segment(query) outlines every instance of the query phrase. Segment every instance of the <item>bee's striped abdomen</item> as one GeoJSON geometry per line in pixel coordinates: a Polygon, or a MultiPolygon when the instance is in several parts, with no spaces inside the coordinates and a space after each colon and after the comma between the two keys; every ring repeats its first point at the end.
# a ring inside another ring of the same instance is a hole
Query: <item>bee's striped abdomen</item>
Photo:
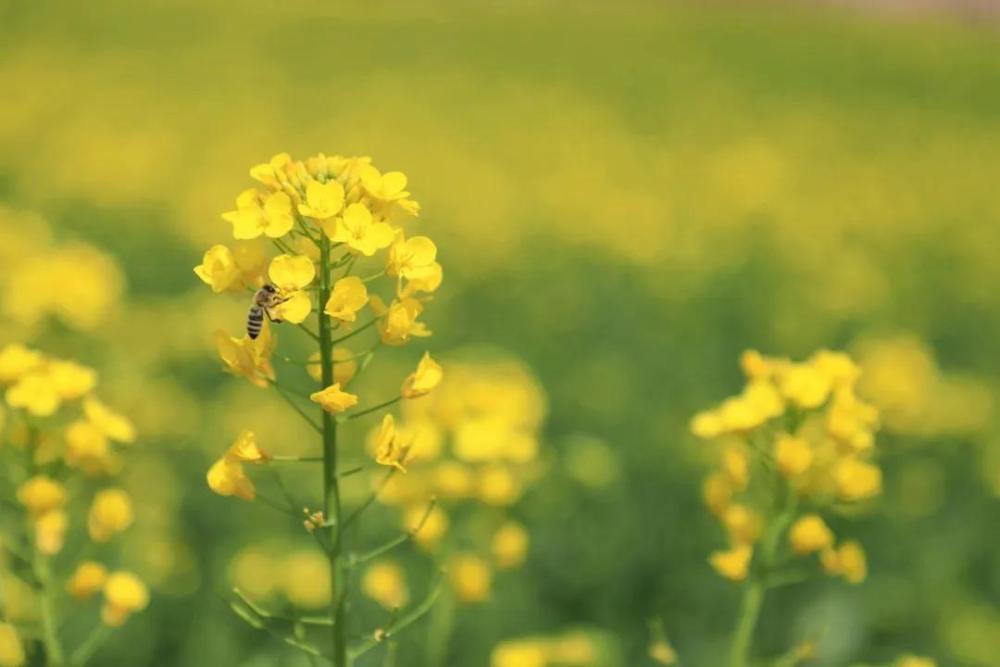
{"type": "Polygon", "coordinates": [[[260,334],[263,324],[264,313],[262,308],[254,306],[250,309],[247,321],[247,333],[250,339],[256,339],[260,334]]]}

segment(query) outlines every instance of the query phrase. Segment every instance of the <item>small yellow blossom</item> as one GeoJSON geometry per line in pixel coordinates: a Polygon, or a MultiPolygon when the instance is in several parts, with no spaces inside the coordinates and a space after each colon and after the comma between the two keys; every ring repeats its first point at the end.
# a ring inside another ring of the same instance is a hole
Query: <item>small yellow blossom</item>
{"type": "MultiPolygon", "coordinates": [[[[343,347],[334,347],[332,356],[333,362],[333,381],[344,387],[353,379],[358,369],[358,357],[350,349],[343,347]]],[[[322,380],[321,356],[319,352],[315,352],[310,355],[307,370],[310,377],[318,382],[322,380]]]]}
{"type": "Polygon", "coordinates": [[[208,486],[216,493],[223,496],[236,496],[244,500],[251,501],[255,498],[255,488],[252,482],[246,475],[240,462],[229,460],[225,457],[216,461],[211,467],[206,475],[208,486]]]}
{"type": "Polygon", "coordinates": [[[712,439],[722,435],[725,431],[725,425],[719,413],[714,410],[709,410],[696,413],[690,423],[690,431],[697,437],[704,439],[712,439]]]}
{"type": "Polygon", "coordinates": [[[343,391],[339,383],[334,384],[320,391],[310,394],[310,399],[314,402],[318,403],[325,411],[332,413],[342,412],[354,406],[358,403],[358,398],[356,395],[343,391]]]}
{"type": "Polygon", "coordinates": [[[104,589],[105,602],[102,609],[102,620],[107,626],[116,627],[123,625],[129,616],[134,613],[145,609],[149,602],[149,596],[148,591],[144,583],[132,573],[123,571],[116,571],[108,576],[104,589]]]}
{"type": "Polygon", "coordinates": [[[359,277],[349,276],[337,280],[325,305],[324,312],[332,318],[351,323],[356,321],[358,312],[368,303],[368,292],[364,282],[359,277]]]}
{"type": "Polygon", "coordinates": [[[314,549],[308,549],[293,553],[284,559],[282,570],[283,575],[280,583],[286,598],[294,605],[309,609],[316,609],[329,605],[331,592],[329,563],[322,553],[314,549]]]}
{"type": "Polygon", "coordinates": [[[133,518],[131,499],[125,491],[116,488],[100,490],[95,496],[88,515],[88,531],[92,539],[96,542],[105,542],[115,535],[125,530],[131,525],[133,518]]]}
{"type": "Polygon", "coordinates": [[[233,238],[244,240],[257,238],[262,235],[272,238],[278,238],[288,233],[294,225],[294,218],[291,198],[285,192],[275,192],[262,199],[262,195],[252,188],[244,191],[236,198],[237,209],[223,214],[222,218],[233,224],[233,238]]]}
{"type": "Polygon", "coordinates": [[[725,509],[722,514],[721,519],[729,535],[730,541],[734,544],[752,544],[759,537],[761,529],[761,519],[754,511],[743,505],[734,503],[725,509]]]}
{"type": "Polygon", "coordinates": [[[702,497],[704,502],[711,512],[717,516],[721,516],[724,510],[729,506],[733,493],[733,488],[728,476],[720,472],[716,472],[705,478],[702,487],[702,497]]]}
{"type": "Polygon", "coordinates": [[[231,249],[224,245],[219,244],[211,247],[204,254],[202,263],[194,268],[194,272],[203,282],[211,287],[213,292],[220,293],[229,290],[242,289],[243,285],[241,270],[231,249]]]}
{"type": "Polygon", "coordinates": [[[48,365],[47,370],[50,379],[56,392],[62,400],[75,400],[89,393],[97,385],[97,373],[93,369],[71,361],[52,360],[48,365]]]}
{"type": "Polygon", "coordinates": [[[909,654],[901,656],[895,663],[893,667],[937,667],[936,661],[930,658],[909,654]]]}
{"type": "Polygon", "coordinates": [[[827,574],[841,576],[850,583],[857,584],[863,582],[867,574],[867,562],[864,550],[857,541],[846,541],[838,547],[826,549],[821,554],[821,564],[827,574]]]}
{"type": "Polygon", "coordinates": [[[44,356],[40,353],[17,343],[13,343],[5,346],[0,352],[0,383],[9,383],[17,380],[27,373],[37,369],[44,363],[44,356]]]}
{"type": "Polygon", "coordinates": [[[740,545],[724,551],[714,551],[709,558],[709,564],[722,576],[733,581],[742,581],[746,579],[753,554],[753,547],[749,545],[740,545]]]}
{"type": "Polygon", "coordinates": [[[275,257],[269,265],[268,274],[271,282],[281,290],[286,292],[304,288],[312,282],[316,275],[316,268],[312,261],[306,255],[296,255],[282,254],[275,257]]]}
{"type": "Polygon", "coordinates": [[[271,456],[258,445],[256,437],[252,431],[243,430],[227,451],[225,457],[232,461],[256,463],[261,463],[270,460],[271,456]]]}
{"type": "Polygon", "coordinates": [[[0,622],[0,667],[21,667],[26,664],[26,657],[22,643],[15,627],[8,623],[0,622]]]}
{"type": "Polygon", "coordinates": [[[435,467],[433,475],[433,484],[435,492],[439,497],[450,499],[460,499],[469,497],[472,492],[475,481],[472,473],[466,465],[455,461],[443,461],[435,467]]]}
{"type": "Polygon", "coordinates": [[[83,470],[87,475],[95,475],[107,472],[112,468],[113,459],[108,440],[104,434],[95,426],[88,421],[82,420],[76,420],[68,425],[65,432],[66,447],[64,457],[67,465],[83,470]]]}
{"type": "Polygon", "coordinates": [[[663,665],[672,665],[676,663],[677,657],[675,650],[664,637],[653,642],[649,648],[649,656],[657,663],[663,665]]]}
{"type": "Polygon", "coordinates": [[[448,561],[448,573],[451,586],[458,600],[465,603],[475,603],[482,602],[490,596],[492,581],[492,573],[488,563],[480,557],[470,554],[457,554],[448,561]]]}
{"type": "Polygon", "coordinates": [[[387,609],[398,609],[407,603],[409,595],[403,571],[396,563],[388,561],[381,561],[375,563],[367,568],[362,576],[361,588],[365,595],[374,600],[387,609]]]}
{"type": "Polygon", "coordinates": [[[350,249],[366,256],[373,256],[376,251],[388,247],[392,242],[395,234],[392,227],[387,223],[374,221],[371,211],[364,205],[360,203],[352,203],[345,208],[341,216],[330,220],[321,221],[323,230],[332,241],[346,244],[350,249]]]}
{"type": "Polygon", "coordinates": [[[775,446],[775,457],[778,468],[782,475],[788,478],[798,477],[807,471],[812,464],[813,458],[812,450],[808,442],[804,438],[792,436],[785,434],[779,434],[776,439],[775,446]]]}
{"type": "Polygon", "coordinates": [[[246,335],[240,338],[231,337],[223,331],[215,331],[214,338],[218,352],[227,372],[240,377],[245,377],[254,385],[264,387],[275,377],[270,359],[277,342],[271,334],[269,327],[266,322],[257,339],[251,339],[246,335]]]}
{"type": "Polygon", "coordinates": [[[520,497],[522,489],[519,481],[507,466],[497,464],[486,466],[480,471],[478,487],[478,496],[484,503],[497,507],[503,507],[511,505],[520,497]]]}
{"type": "Polygon", "coordinates": [[[721,454],[721,468],[735,490],[741,490],[747,487],[749,479],[749,453],[747,447],[741,444],[732,443],[723,448],[721,454]]]}
{"type": "Polygon", "coordinates": [[[437,290],[441,283],[443,275],[441,265],[435,261],[437,249],[429,237],[417,236],[406,239],[403,232],[399,232],[395,240],[389,248],[386,265],[386,275],[408,281],[400,290],[400,294],[405,297],[418,292],[432,292],[437,290]]]}
{"type": "Polygon", "coordinates": [[[52,415],[60,406],[61,400],[50,375],[46,373],[36,371],[22,376],[18,381],[7,390],[6,397],[7,403],[12,407],[23,408],[35,416],[44,417],[52,415]]]}
{"type": "Polygon", "coordinates": [[[66,491],[62,484],[44,475],[38,475],[27,480],[17,489],[17,499],[28,511],[33,516],[38,517],[50,511],[60,509],[66,502],[66,491]]]}
{"type": "Polygon", "coordinates": [[[378,326],[381,336],[382,342],[388,345],[399,346],[409,341],[411,337],[424,337],[432,335],[425,324],[417,320],[423,310],[423,304],[418,300],[410,298],[395,300],[387,307],[377,296],[373,296],[371,300],[372,308],[379,320],[378,326]]]}
{"type": "Polygon", "coordinates": [[[81,600],[87,599],[103,589],[108,576],[108,572],[105,566],[93,561],[84,561],[79,564],[66,585],[67,592],[76,599],[81,600]]]}
{"type": "Polygon", "coordinates": [[[343,186],[337,181],[330,181],[323,183],[316,181],[310,181],[306,188],[305,202],[299,205],[298,209],[301,214],[319,220],[325,220],[336,216],[343,208],[345,193],[343,186]]]}
{"type": "Polygon", "coordinates": [[[251,178],[271,187],[276,188],[281,188],[281,179],[282,173],[291,162],[292,158],[286,151],[275,155],[266,163],[257,164],[250,169],[249,173],[251,178]]]}
{"type": "Polygon", "coordinates": [[[411,374],[404,380],[401,390],[401,395],[407,399],[417,398],[428,394],[438,386],[443,378],[443,371],[440,365],[431,358],[430,354],[425,352],[419,363],[415,372],[411,374]]]}
{"type": "Polygon", "coordinates": [[[495,563],[500,569],[508,569],[520,566],[526,558],[529,542],[528,531],[520,524],[513,521],[508,521],[499,528],[493,537],[491,547],[495,563]]]}
{"type": "Polygon", "coordinates": [[[308,292],[298,290],[287,293],[285,299],[271,309],[271,315],[276,321],[289,322],[295,324],[300,324],[309,316],[312,311],[312,300],[308,292]]]}
{"type": "Polygon", "coordinates": [[[874,464],[854,458],[845,458],[837,463],[833,472],[837,495],[843,500],[852,501],[864,500],[880,493],[882,488],[882,474],[880,469],[874,464]]]}
{"type": "Polygon", "coordinates": [[[447,532],[450,524],[448,516],[440,506],[434,506],[428,514],[425,507],[414,506],[405,511],[404,524],[407,530],[411,532],[416,543],[426,549],[432,549],[447,532]]]}
{"type": "Polygon", "coordinates": [[[494,648],[490,660],[490,667],[547,667],[549,652],[547,645],[540,641],[522,640],[503,643],[494,648]]]}
{"type": "Polygon", "coordinates": [[[789,541],[795,553],[803,555],[828,549],[833,545],[834,536],[831,530],[819,515],[809,514],[798,519],[791,527],[789,531],[789,541]]]}
{"type": "Polygon", "coordinates": [[[401,172],[395,171],[382,174],[373,166],[369,165],[361,170],[360,177],[364,188],[372,197],[385,201],[392,201],[405,198],[410,194],[405,191],[407,183],[407,177],[401,172]]]}
{"type": "Polygon", "coordinates": [[[68,517],[62,509],[54,509],[37,517],[34,522],[36,546],[41,553],[48,555],[53,555],[59,552],[64,544],[65,533],[68,527],[68,517]]]}
{"type": "Polygon", "coordinates": [[[829,396],[833,386],[831,378],[815,366],[808,363],[792,365],[782,376],[780,386],[781,391],[784,396],[802,408],[810,409],[819,407],[826,401],[829,396]]]}
{"type": "Polygon", "coordinates": [[[96,427],[105,435],[113,441],[126,444],[134,442],[136,435],[134,426],[128,418],[112,410],[99,400],[91,396],[84,400],[83,408],[88,421],[96,427]]]}
{"type": "Polygon", "coordinates": [[[401,471],[407,472],[403,464],[409,451],[409,445],[402,443],[395,427],[395,420],[391,414],[386,414],[375,437],[375,461],[382,465],[395,467],[401,471]]]}

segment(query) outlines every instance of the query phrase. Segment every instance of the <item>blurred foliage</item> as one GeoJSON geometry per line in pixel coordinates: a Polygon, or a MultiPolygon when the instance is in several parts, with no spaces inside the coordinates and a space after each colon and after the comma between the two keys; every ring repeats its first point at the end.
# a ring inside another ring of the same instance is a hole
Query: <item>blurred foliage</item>
{"type": "MultiPolygon", "coordinates": [[[[421,226],[438,244],[446,278],[431,317],[433,354],[484,342],[510,351],[531,366],[549,397],[542,449],[550,467],[514,507],[532,537],[527,561],[490,599],[456,614],[446,664],[485,665],[501,640],[553,642],[590,631],[627,665],[648,664],[650,618],[660,618],[684,665],[720,664],[739,595],[705,561],[722,534],[699,500],[699,479],[715,453],[686,434],[690,414],[738,390],[737,356],[745,347],[798,358],[822,347],[851,350],[865,370],[859,388],[885,415],[879,441],[886,493],[876,512],[857,519],[851,531],[868,549],[870,578],[851,590],[823,581],[784,590],[768,601],[757,642],[768,655],[821,631],[820,664],[884,663],[905,652],[936,656],[942,665],[995,665],[1000,622],[1000,561],[996,560],[1000,455],[995,407],[998,389],[1000,249],[1000,61],[995,28],[913,17],[894,20],[786,5],[524,2],[463,4],[447,0],[341,5],[313,0],[225,2],[103,0],[0,4],[0,168],[3,256],[30,263],[29,253],[94,246],[88,261],[114,256],[122,274],[106,288],[116,296],[93,322],[50,299],[47,321],[17,315],[25,277],[2,266],[4,341],[21,339],[100,368],[108,400],[135,419],[141,437],[126,475],[137,504],[127,559],[153,587],[153,604],[99,654],[99,665],[296,665],[278,645],[234,619],[224,601],[243,545],[288,537],[265,506],[237,512],[203,484],[207,466],[243,425],[297,439],[281,403],[220,373],[209,334],[241,325],[246,303],[214,301],[190,270],[228,225],[218,218],[245,179],[240,170],[281,150],[370,154],[409,175],[424,211],[421,226]],[[37,214],[52,236],[29,241],[25,217],[37,214]]],[[[423,665],[420,630],[401,644],[397,665],[423,665]]]]}

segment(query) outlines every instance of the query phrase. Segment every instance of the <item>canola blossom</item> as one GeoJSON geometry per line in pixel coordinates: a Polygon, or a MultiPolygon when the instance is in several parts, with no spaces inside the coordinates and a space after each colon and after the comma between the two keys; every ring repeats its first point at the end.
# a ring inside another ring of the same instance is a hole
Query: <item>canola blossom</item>
{"type": "MultiPolygon", "coordinates": [[[[249,170],[257,185],[238,194],[234,209],[223,214],[236,243],[269,242],[275,253],[247,259],[237,246],[213,245],[193,272],[217,294],[250,296],[266,285],[267,301],[254,301],[266,318],[259,333],[242,332],[242,321],[214,335],[223,370],[261,388],[270,388],[318,435],[311,456],[280,456],[281,442],[258,443],[256,433],[245,429],[206,472],[208,487],[218,495],[265,503],[296,519],[303,534],[312,536],[317,552],[304,552],[289,570],[296,573],[285,588],[287,599],[298,607],[325,610],[325,622],[303,631],[276,631],[271,626],[281,615],[260,606],[251,590],[237,589],[232,609],[253,627],[266,627],[302,652],[343,667],[428,612],[441,591],[434,585],[401,621],[373,630],[378,641],[352,639],[349,583],[355,568],[412,540],[432,521],[436,510],[431,494],[423,496],[423,516],[399,537],[372,551],[372,556],[358,556],[352,551],[358,535],[354,526],[372,501],[350,509],[343,498],[343,449],[349,446],[337,426],[384,411],[371,459],[372,467],[405,474],[412,443],[409,435],[397,429],[391,410],[398,402],[408,403],[432,393],[445,375],[440,364],[425,352],[415,371],[381,396],[372,390],[361,393],[347,387],[370,366],[379,346],[400,346],[431,334],[420,316],[442,281],[435,243],[425,236],[406,238],[401,224],[421,210],[406,190],[407,178],[400,172],[381,173],[369,158],[317,155],[300,161],[281,153],[249,170]],[[317,464],[309,506],[286,488],[278,466],[288,463],[317,464]],[[276,361],[301,352],[303,342],[310,348],[291,382],[276,361]],[[266,470],[283,490],[283,502],[262,494],[256,478],[266,470]],[[370,338],[367,352],[356,355],[342,344],[351,339],[352,346],[370,338]],[[315,383],[303,391],[301,374],[315,383]]],[[[401,608],[412,599],[405,572],[385,559],[366,567],[360,590],[386,608],[401,608]]],[[[109,504],[101,516],[123,519],[122,510],[109,504]]],[[[102,536],[108,531],[95,519],[96,532],[102,536]]],[[[138,597],[123,595],[123,600],[134,605],[138,597]]],[[[242,561],[250,569],[263,561],[242,561]]]]}

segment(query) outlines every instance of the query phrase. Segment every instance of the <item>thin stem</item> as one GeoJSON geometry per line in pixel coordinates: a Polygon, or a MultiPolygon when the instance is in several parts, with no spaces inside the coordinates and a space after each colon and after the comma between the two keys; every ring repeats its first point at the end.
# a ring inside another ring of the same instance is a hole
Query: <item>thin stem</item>
{"type": "Polygon", "coordinates": [[[287,456],[272,455],[270,458],[271,461],[284,463],[285,462],[299,462],[303,463],[322,462],[324,457],[309,457],[287,456]]]}
{"type": "Polygon", "coordinates": [[[83,667],[87,663],[100,647],[111,635],[111,628],[101,623],[94,630],[88,638],[81,644],[77,648],[71,656],[69,664],[73,667],[83,667]]]}
{"type": "Polygon", "coordinates": [[[391,623],[388,627],[382,629],[351,651],[351,657],[356,658],[366,653],[377,645],[394,637],[400,632],[422,618],[434,605],[441,592],[442,587],[439,581],[422,602],[405,615],[391,623]]]}
{"type": "Polygon", "coordinates": [[[362,282],[367,283],[377,279],[385,275],[385,269],[372,275],[362,278],[362,282]]]}
{"type": "Polygon", "coordinates": [[[47,658],[47,667],[57,667],[64,664],[62,647],[57,634],[57,621],[55,616],[54,601],[55,594],[52,588],[51,575],[48,561],[44,555],[37,551],[36,546],[35,559],[35,568],[40,587],[39,594],[40,600],[43,641],[47,658]]]}
{"type": "MultiPolygon", "coordinates": [[[[327,537],[330,544],[329,559],[331,591],[330,618],[333,624],[332,641],[332,660],[335,667],[348,667],[346,615],[347,579],[341,556],[343,529],[341,522],[341,502],[337,471],[337,424],[332,415],[324,410],[322,414],[323,466],[323,488],[324,516],[327,522],[327,537]]],[[[334,343],[331,334],[331,324],[329,318],[319,315],[319,338],[322,386],[326,387],[332,385],[334,368],[332,352],[334,343]]],[[[320,272],[321,286],[318,303],[327,303],[331,291],[330,276],[330,242],[324,235],[320,242],[320,272]]]]}
{"type": "MultiPolygon", "coordinates": [[[[308,335],[314,340],[318,342],[320,341],[320,336],[303,324],[299,323],[300,324],[296,324],[296,327],[308,335]]],[[[321,321],[324,318],[320,317],[321,321]]]]}
{"type": "Polygon", "coordinates": [[[402,396],[398,396],[363,410],[351,413],[342,418],[346,420],[356,419],[391,406],[402,400],[402,396]]]}
{"type": "Polygon", "coordinates": [[[381,318],[376,317],[351,332],[332,341],[330,345],[337,345],[357,335],[376,324],[381,318]]]}
{"type": "Polygon", "coordinates": [[[370,561],[412,540],[421,530],[430,516],[436,504],[436,499],[432,499],[427,508],[415,527],[409,531],[372,550],[361,555],[352,556],[349,561],[350,566],[355,567],[370,561]]]}
{"type": "Polygon", "coordinates": [[[372,491],[362,504],[343,521],[343,529],[345,530],[375,501],[379,494],[385,487],[397,471],[397,468],[391,468],[382,480],[376,489],[372,491]]]}
{"type": "Polygon", "coordinates": [[[307,423],[315,430],[319,433],[323,433],[323,429],[299,406],[285,390],[276,383],[269,380],[269,382],[278,392],[282,397],[307,423]]]}

